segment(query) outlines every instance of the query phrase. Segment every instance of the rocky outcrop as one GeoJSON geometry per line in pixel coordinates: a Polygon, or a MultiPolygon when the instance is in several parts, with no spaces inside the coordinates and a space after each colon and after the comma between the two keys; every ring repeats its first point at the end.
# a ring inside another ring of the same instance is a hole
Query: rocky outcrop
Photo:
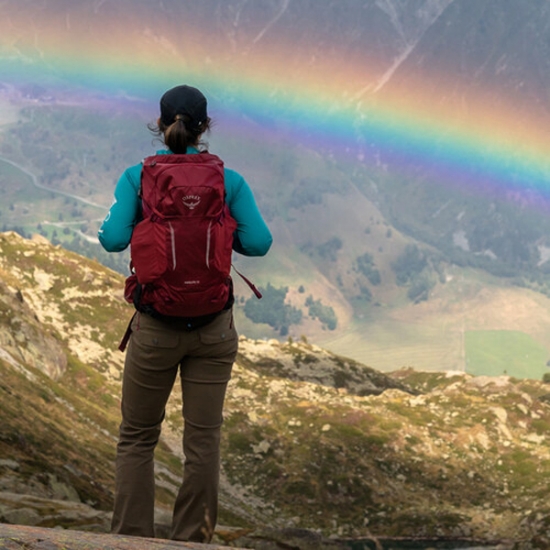
{"type": "Polygon", "coordinates": [[[67,366],[67,360],[62,346],[54,336],[43,329],[38,318],[27,302],[19,288],[10,288],[0,280],[0,321],[4,327],[0,334],[0,357],[27,376],[31,376],[24,365],[28,365],[41,371],[54,379],[58,379],[64,372],[67,366]]]}
{"type": "Polygon", "coordinates": [[[227,547],[194,543],[113,535],[92,533],[80,531],[61,530],[0,524],[0,548],[14,550],[42,550],[46,549],[81,550],[174,550],[180,549],[221,550],[227,547]]]}
{"type": "Polygon", "coordinates": [[[407,392],[413,392],[406,385],[380,372],[359,363],[351,359],[337,355],[310,343],[305,339],[283,343],[273,339],[269,340],[251,340],[247,338],[241,338],[240,345],[239,363],[261,375],[266,375],[291,380],[308,382],[325,386],[332,388],[343,389],[352,394],[359,395],[378,395],[390,388],[397,389],[407,392]]]}
{"type": "MultiPolygon", "coordinates": [[[[63,529],[70,528],[96,532],[109,532],[111,513],[95,509],[91,506],[81,502],[74,488],[62,483],[53,481],[59,485],[59,492],[53,497],[41,497],[22,493],[13,493],[4,490],[0,492],[0,522],[17,525],[54,527],[63,529]]],[[[20,492],[25,490],[20,487],[20,492]]]]}

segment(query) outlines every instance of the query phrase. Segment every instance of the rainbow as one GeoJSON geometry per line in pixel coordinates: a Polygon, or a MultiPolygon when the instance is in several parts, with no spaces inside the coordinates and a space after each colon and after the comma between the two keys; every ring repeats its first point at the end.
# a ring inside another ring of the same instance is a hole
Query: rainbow
{"type": "Polygon", "coordinates": [[[375,86],[381,62],[364,56],[334,56],[311,65],[306,53],[292,51],[290,38],[234,56],[225,53],[226,41],[211,39],[206,46],[199,31],[181,26],[165,28],[162,36],[144,24],[140,12],[124,18],[124,25],[96,16],[67,18],[45,17],[30,24],[24,13],[2,14],[0,9],[0,81],[9,84],[43,82],[59,91],[80,90],[87,96],[102,96],[105,109],[111,104],[143,104],[144,108],[155,109],[157,100],[167,87],[184,82],[196,85],[209,97],[211,112],[215,118],[233,124],[242,119],[253,120],[257,131],[266,137],[273,132],[324,150],[349,155],[359,162],[373,162],[369,152],[378,151],[386,163],[406,175],[410,167],[426,167],[434,178],[457,186],[488,187],[504,194],[550,198],[550,149],[548,112],[489,87],[476,89],[450,75],[422,73],[398,87],[375,86]],[[434,105],[432,87],[434,82],[444,82],[449,89],[459,86],[468,106],[467,111],[450,101],[434,105]]]}

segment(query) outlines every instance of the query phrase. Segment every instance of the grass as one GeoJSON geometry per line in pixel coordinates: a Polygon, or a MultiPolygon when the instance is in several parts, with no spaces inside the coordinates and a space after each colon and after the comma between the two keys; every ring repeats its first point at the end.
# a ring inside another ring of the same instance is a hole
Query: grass
{"type": "Polygon", "coordinates": [[[349,357],[378,370],[388,371],[410,366],[416,369],[433,371],[438,370],[460,370],[460,333],[452,327],[434,325],[429,318],[422,323],[410,323],[405,320],[395,321],[382,312],[378,319],[367,324],[356,322],[351,329],[326,339],[320,339],[315,342],[336,353],[349,357]]]}
{"type": "Polygon", "coordinates": [[[518,378],[541,378],[548,370],[546,364],[550,356],[548,349],[536,341],[529,335],[519,331],[501,330],[479,330],[475,331],[468,331],[465,336],[467,372],[476,375],[480,374],[494,376],[506,374],[518,378]]]}
{"type": "Polygon", "coordinates": [[[405,367],[428,371],[458,370],[478,375],[500,375],[505,373],[520,378],[540,379],[548,370],[546,364],[550,357],[550,337],[546,328],[550,320],[550,299],[527,289],[511,286],[480,271],[450,268],[449,273],[453,278],[446,283],[437,285],[428,301],[416,305],[391,302],[378,307],[371,305],[370,314],[361,319],[356,319],[343,330],[309,339],[333,352],[352,358],[378,370],[390,371],[405,367]]]}

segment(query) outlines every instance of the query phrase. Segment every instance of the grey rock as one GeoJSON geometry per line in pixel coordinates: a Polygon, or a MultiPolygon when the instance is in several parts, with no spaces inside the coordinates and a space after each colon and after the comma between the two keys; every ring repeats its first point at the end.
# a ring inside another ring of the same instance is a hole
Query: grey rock
{"type": "Polygon", "coordinates": [[[33,526],[38,525],[42,519],[40,515],[33,509],[26,507],[21,508],[17,508],[9,510],[4,510],[0,515],[0,520],[12,524],[19,524],[33,526]]]}

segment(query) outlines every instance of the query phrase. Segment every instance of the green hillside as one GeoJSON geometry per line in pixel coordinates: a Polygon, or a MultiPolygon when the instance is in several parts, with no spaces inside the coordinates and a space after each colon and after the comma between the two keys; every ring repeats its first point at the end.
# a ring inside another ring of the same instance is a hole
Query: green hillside
{"type": "MultiPolygon", "coordinates": [[[[396,216],[397,201],[418,201],[414,219],[421,220],[440,202],[452,198],[441,191],[413,196],[414,183],[404,189],[399,182],[352,165],[344,165],[301,148],[289,151],[285,143],[273,142],[268,150],[258,143],[243,141],[235,143],[222,127],[211,136],[211,149],[222,155],[228,165],[239,168],[251,184],[276,239],[269,255],[259,260],[235,257],[235,265],[261,287],[272,286],[285,299],[280,311],[299,311],[293,318],[277,320],[270,325],[247,317],[247,302],[251,300],[250,290],[236,278],[237,316],[241,333],[254,337],[306,339],[385,371],[408,365],[422,370],[472,370],[477,373],[510,372],[539,379],[544,372],[545,354],[550,348],[549,331],[540,329],[550,320],[548,298],[532,291],[546,292],[546,279],[542,271],[520,273],[513,278],[487,274],[484,263],[465,255],[465,250],[441,247],[435,236],[440,233],[442,220],[434,220],[432,234],[412,228],[405,215],[396,216]],[[527,362],[517,355],[517,365],[511,371],[504,366],[506,354],[481,353],[471,334],[481,331],[520,330],[533,349],[527,362]],[[524,322],[524,309],[535,303],[530,321],[524,322]],[[384,186],[383,202],[381,193],[375,180],[384,186]],[[534,349],[543,360],[533,360],[534,349]]],[[[5,125],[0,150],[1,228],[14,229],[26,236],[39,232],[50,241],[93,258],[124,274],[128,268],[128,254],[107,254],[96,242],[97,227],[107,210],[118,173],[152,149],[144,115],[137,112],[109,120],[97,114],[92,118],[85,108],[32,104],[20,109],[16,126],[5,125]],[[54,164],[44,162],[54,146],[58,152],[54,164]],[[24,140],[35,152],[30,158],[23,155],[24,140]],[[114,149],[108,154],[106,138],[114,138],[114,149]]],[[[478,220],[482,218],[482,203],[452,195],[455,204],[478,220]]],[[[273,305],[262,301],[268,311],[273,305]]]]}

